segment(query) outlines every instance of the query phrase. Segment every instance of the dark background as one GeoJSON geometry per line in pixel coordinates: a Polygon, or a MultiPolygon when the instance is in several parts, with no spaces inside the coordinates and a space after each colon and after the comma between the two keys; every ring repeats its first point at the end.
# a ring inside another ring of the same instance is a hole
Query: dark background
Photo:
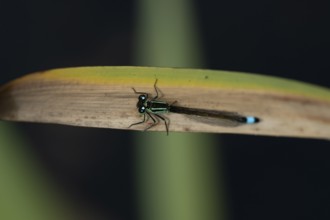
{"type": "MultiPolygon", "coordinates": [[[[205,59],[205,68],[252,72],[295,79],[330,87],[329,73],[330,69],[329,55],[330,47],[330,1],[324,1],[245,0],[223,1],[199,0],[194,2],[199,22],[205,59]]],[[[30,72],[62,67],[101,65],[134,65],[132,58],[135,40],[136,6],[137,2],[133,1],[86,0],[56,1],[30,0],[32,1],[0,1],[0,31],[1,84],[30,72]]],[[[226,182],[232,208],[230,214],[235,219],[330,219],[330,181],[329,177],[330,159],[330,142],[317,140],[234,135],[221,135],[224,147],[220,149],[228,178],[226,182]]],[[[104,216],[117,219],[136,219],[136,211],[134,181],[134,159],[133,132],[104,129],[94,129],[45,124],[15,123],[25,134],[30,143],[49,171],[63,188],[85,206],[93,207],[104,216]]]]}

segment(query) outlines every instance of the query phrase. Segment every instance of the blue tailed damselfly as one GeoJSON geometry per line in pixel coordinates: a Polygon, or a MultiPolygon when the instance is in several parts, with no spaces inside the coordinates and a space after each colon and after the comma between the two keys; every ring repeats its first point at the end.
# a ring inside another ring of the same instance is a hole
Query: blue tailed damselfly
{"type": "Polygon", "coordinates": [[[129,127],[147,122],[151,117],[153,123],[144,129],[145,131],[153,127],[158,124],[160,118],[165,124],[166,130],[168,135],[169,130],[168,126],[169,122],[168,119],[161,115],[165,113],[176,113],[195,116],[209,118],[218,119],[222,121],[221,125],[226,126],[230,126],[232,127],[247,124],[254,124],[260,121],[257,117],[251,116],[242,116],[235,112],[212,110],[192,108],[178,106],[174,105],[176,101],[171,104],[165,101],[159,100],[158,96],[157,79],[155,80],[154,87],[157,96],[150,99],[148,93],[142,92],[138,92],[133,88],[132,88],[135,94],[140,94],[138,98],[137,107],[139,113],[143,114],[143,121],[131,124],[129,127]]]}

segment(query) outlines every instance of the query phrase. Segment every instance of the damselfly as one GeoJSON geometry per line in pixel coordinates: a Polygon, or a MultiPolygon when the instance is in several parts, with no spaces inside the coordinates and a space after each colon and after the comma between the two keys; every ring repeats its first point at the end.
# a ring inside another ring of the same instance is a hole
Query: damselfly
{"type": "Polygon", "coordinates": [[[251,116],[242,116],[235,112],[213,110],[194,108],[183,107],[174,105],[176,101],[170,104],[168,102],[158,99],[159,95],[159,90],[156,85],[157,83],[157,78],[154,84],[156,95],[150,99],[148,93],[142,92],[138,92],[133,88],[132,88],[135,94],[140,94],[138,98],[137,107],[139,113],[143,114],[143,120],[139,122],[131,124],[129,128],[133,126],[147,122],[151,118],[153,122],[143,130],[145,131],[157,125],[160,120],[164,121],[166,129],[168,136],[169,128],[169,120],[161,114],[168,113],[176,113],[183,114],[191,116],[196,116],[200,118],[208,118],[217,119],[220,121],[219,125],[232,127],[247,124],[254,124],[260,121],[257,117],[251,116]]]}

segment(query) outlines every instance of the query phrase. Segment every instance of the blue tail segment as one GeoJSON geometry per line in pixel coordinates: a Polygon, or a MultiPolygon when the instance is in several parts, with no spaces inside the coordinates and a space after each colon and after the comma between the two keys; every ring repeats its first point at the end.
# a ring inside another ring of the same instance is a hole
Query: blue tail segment
{"type": "Polygon", "coordinates": [[[247,116],[246,119],[246,124],[251,124],[258,123],[260,120],[258,118],[251,116],[247,116]]]}

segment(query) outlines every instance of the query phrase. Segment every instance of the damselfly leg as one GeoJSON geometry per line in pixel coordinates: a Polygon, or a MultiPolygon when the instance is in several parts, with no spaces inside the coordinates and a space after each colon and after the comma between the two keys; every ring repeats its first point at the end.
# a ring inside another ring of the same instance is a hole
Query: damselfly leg
{"type": "Polygon", "coordinates": [[[147,115],[143,114],[143,120],[140,122],[135,123],[131,124],[128,128],[129,128],[136,125],[146,123],[144,122],[148,121],[149,118],[148,117],[146,121],[146,116],[147,115]]]}
{"type": "Polygon", "coordinates": [[[157,114],[154,114],[154,115],[164,121],[166,129],[167,135],[169,134],[169,130],[168,125],[169,122],[167,121],[168,119],[164,117],[157,114]]]}

